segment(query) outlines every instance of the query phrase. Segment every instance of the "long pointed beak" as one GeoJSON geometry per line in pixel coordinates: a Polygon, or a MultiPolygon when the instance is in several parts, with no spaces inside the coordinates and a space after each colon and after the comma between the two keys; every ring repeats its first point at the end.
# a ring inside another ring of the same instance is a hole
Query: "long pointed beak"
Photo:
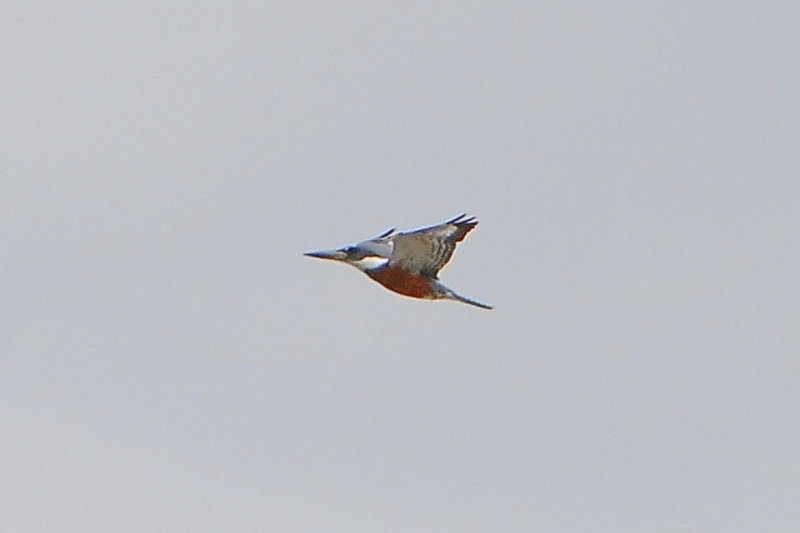
{"type": "Polygon", "coordinates": [[[323,259],[343,261],[346,257],[345,251],[337,250],[324,250],[320,251],[315,251],[303,253],[306,256],[323,259]]]}

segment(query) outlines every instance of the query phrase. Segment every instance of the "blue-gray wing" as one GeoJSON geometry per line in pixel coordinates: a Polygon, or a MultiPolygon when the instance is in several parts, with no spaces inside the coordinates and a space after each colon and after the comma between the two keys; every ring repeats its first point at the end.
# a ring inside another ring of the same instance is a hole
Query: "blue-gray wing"
{"type": "Polygon", "coordinates": [[[391,237],[393,244],[393,251],[389,261],[389,266],[397,266],[414,273],[419,273],[436,279],[439,271],[451,258],[456,246],[477,224],[475,217],[465,218],[467,214],[463,214],[444,223],[415,231],[397,234],[391,237]]]}

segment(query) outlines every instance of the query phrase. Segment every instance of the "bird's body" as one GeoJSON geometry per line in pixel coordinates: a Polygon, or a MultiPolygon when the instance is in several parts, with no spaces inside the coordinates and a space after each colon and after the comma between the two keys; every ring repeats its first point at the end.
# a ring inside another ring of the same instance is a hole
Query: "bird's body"
{"type": "Polygon", "coordinates": [[[308,256],[345,262],[358,268],[374,280],[390,290],[409,297],[427,299],[452,299],[487,309],[491,307],[459,295],[439,282],[438,273],[451,258],[456,246],[478,223],[474,218],[466,218],[463,214],[458,217],[441,224],[409,232],[397,233],[392,229],[373,239],[340,249],[307,253],[308,256]]]}
{"type": "Polygon", "coordinates": [[[381,267],[367,270],[365,272],[368,276],[390,290],[410,297],[419,298],[430,298],[433,293],[432,280],[423,275],[413,274],[406,270],[395,266],[387,265],[381,267]]]}

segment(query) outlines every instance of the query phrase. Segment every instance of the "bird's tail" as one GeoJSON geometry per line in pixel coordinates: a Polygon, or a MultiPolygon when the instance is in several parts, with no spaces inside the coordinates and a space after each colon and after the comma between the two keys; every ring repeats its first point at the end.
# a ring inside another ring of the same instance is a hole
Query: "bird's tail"
{"type": "Polygon", "coordinates": [[[450,299],[458,301],[484,309],[490,310],[494,308],[489,305],[467,298],[456,293],[452,290],[448,288],[441,286],[445,290],[443,298],[450,299]]]}

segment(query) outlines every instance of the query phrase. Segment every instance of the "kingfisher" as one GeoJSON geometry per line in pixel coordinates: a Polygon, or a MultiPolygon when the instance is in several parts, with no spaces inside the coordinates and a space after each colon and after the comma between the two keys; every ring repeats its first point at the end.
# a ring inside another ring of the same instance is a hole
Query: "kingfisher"
{"type": "Polygon", "coordinates": [[[317,258],[340,261],[354,266],[387,289],[409,297],[425,299],[451,299],[485,309],[493,309],[490,306],[459,295],[439,281],[438,272],[448,263],[458,243],[478,224],[475,217],[466,218],[466,214],[462,214],[446,222],[414,231],[397,233],[393,228],[372,239],[338,249],[308,252],[303,255],[317,258]]]}

